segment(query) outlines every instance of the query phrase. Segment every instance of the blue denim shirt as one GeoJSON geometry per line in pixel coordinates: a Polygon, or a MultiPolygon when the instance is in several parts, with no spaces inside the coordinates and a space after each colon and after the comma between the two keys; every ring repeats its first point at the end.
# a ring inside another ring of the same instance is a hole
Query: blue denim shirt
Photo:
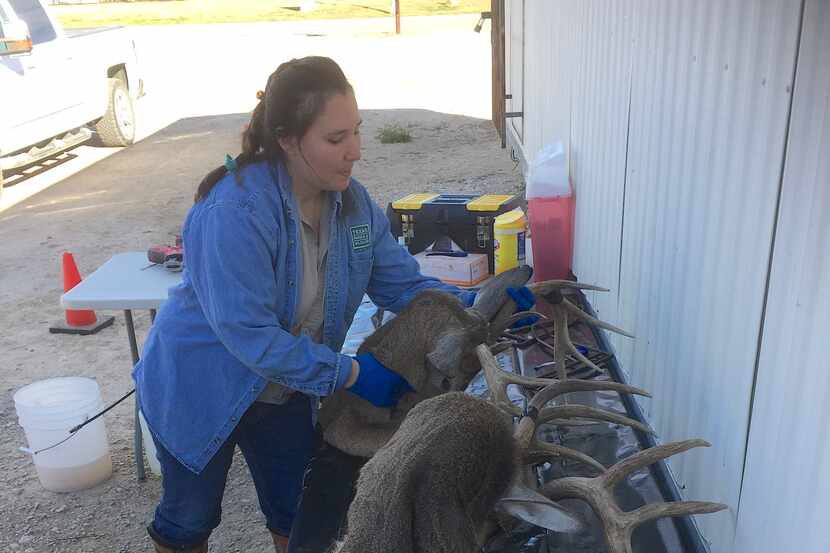
{"type": "Polygon", "coordinates": [[[466,293],[420,274],[416,260],[392,238],[387,218],[355,179],[344,192],[330,193],[329,230],[322,344],[315,343],[307,336],[292,336],[299,299],[298,283],[303,279],[298,242],[300,216],[285,167],[260,161],[220,180],[208,195],[191,208],[182,230],[186,262],[182,283],[170,289],[169,298],[160,309],[146,341],[142,358],[133,371],[141,409],[154,436],[183,464],[198,474],[233,430],[239,420],[270,380],[311,396],[326,396],[344,385],[350,373],[351,358],[338,353],[365,291],[378,306],[398,313],[421,289],[442,288],[467,300],[466,293]]]}

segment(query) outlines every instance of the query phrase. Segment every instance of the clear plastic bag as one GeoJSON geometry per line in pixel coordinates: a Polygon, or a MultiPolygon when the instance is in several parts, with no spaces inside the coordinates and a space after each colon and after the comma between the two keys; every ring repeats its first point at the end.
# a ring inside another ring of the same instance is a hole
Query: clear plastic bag
{"type": "Polygon", "coordinates": [[[550,198],[571,196],[572,192],[569,182],[569,178],[564,146],[560,140],[545,145],[538,153],[530,164],[526,178],[526,198],[550,198]]]}

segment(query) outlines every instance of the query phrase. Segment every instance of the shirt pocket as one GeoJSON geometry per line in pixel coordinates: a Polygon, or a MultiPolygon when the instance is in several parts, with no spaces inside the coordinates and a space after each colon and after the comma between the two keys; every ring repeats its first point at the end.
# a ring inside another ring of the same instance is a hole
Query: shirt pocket
{"type": "Polygon", "coordinates": [[[373,257],[370,252],[366,252],[362,255],[357,253],[349,258],[348,267],[348,292],[346,304],[346,320],[351,321],[365,294],[371,276],[373,263],[373,257]]]}

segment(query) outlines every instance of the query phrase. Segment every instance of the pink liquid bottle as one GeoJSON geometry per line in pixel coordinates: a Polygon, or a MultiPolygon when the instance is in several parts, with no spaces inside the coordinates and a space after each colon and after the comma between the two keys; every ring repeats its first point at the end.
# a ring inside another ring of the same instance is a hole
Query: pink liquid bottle
{"type": "Polygon", "coordinates": [[[532,163],[528,174],[526,195],[528,202],[528,211],[532,242],[532,252],[534,272],[533,281],[569,278],[571,273],[573,250],[574,196],[568,175],[563,145],[559,142],[555,142],[542,149],[532,163]]]}

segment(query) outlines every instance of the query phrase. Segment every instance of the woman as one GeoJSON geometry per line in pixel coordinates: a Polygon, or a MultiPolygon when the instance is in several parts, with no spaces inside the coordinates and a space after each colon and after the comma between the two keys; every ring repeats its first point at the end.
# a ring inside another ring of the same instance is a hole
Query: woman
{"type": "Polygon", "coordinates": [[[178,551],[206,552],[210,532],[219,524],[222,495],[236,445],[246,458],[276,551],[284,550],[296,511],[304,471],[313,446],[312,418],[318,399],[344,387],[379,406],[391,406],[410,388],[405,381],[372,358],[353,359],[338,352],[364,292],[383,308],[398,312],[424,288],[444,288],[470,304],[472,295],[419,274],[417,263],[390,235],[388,221],[360,184],[350,177],[354,163],[360,159],[360,117],[352,89],[338,65],[326,57],[307,57],[282,64],[270,77],[242,139],[242,154],[205,176],[183,227],[186,266],[182,283],[172,289],[151,330],[142,359],[134,371],[140,405],[154,438],[163,473],[163,495],[148,530],[157,552],[178,551]]]}

